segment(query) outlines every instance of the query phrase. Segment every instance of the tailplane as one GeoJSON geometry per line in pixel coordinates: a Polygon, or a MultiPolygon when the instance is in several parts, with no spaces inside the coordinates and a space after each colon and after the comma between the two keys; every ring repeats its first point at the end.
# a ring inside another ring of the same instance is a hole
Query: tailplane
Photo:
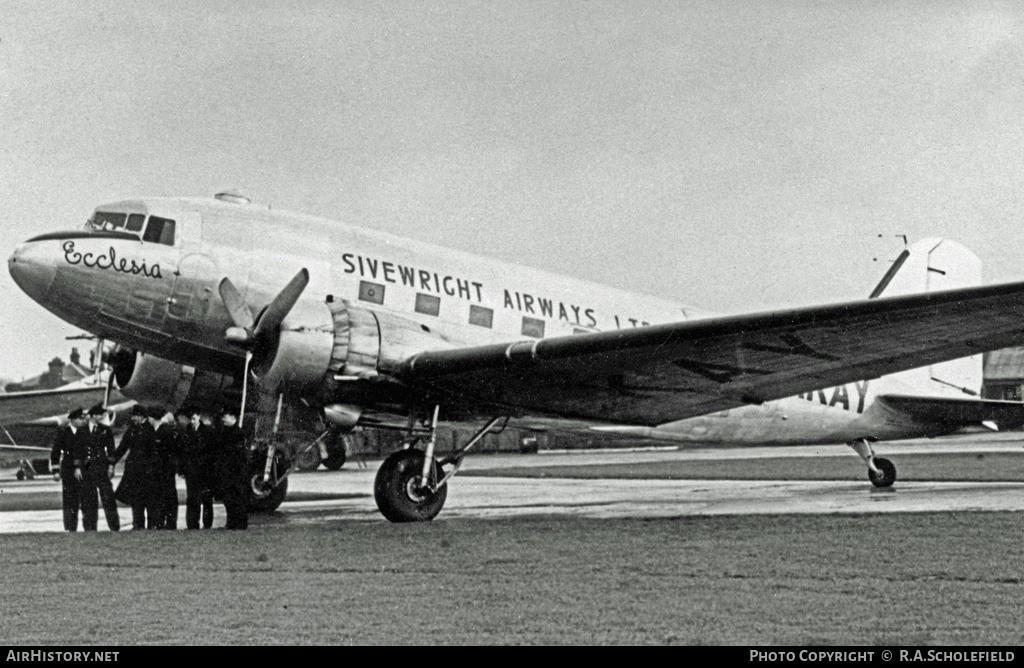
{"type": "MultiPolygon", "coordinates": [[[[978,256],[958,242],[940,238],[926,238],[915,243],[901,253],[871,294],[872,298],[948,290],[982,285],[982,263],[978,256]]],[[[878,380],[880,392],[934,396],[961,397],[978,396],[981,390],[983,367],[982,355],[977,355],[891,375],[878,380]]]]}

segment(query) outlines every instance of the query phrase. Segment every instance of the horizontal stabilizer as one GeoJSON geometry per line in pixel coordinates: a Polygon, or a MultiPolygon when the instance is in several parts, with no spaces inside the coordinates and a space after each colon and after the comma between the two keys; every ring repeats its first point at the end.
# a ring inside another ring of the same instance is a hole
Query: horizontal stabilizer
{"type": "Polygon", "coordinates": [[[890,408],[910,416],[916,420],[951,425],[968,425],[995,422],[1002,429],[1012,426],[1024,424],[1024,403],[1015,401],[977,399],[967,398],[942,398],[887,394],[878,397],[878,401],[890,408]]]}

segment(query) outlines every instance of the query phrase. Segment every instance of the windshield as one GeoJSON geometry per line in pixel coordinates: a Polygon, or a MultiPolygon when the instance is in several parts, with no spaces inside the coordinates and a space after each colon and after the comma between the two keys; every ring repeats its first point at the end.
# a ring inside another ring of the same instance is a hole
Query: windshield
{"type": "Polygon", "coordinates": [[[136,213],[130,214],[115,212],[110,212],[96,211],[86,224],[86,229],[107,231],[118,230],[122,230],[132,232],[138,232],[142,230],[145,219],[145,215],[136,213]]]}

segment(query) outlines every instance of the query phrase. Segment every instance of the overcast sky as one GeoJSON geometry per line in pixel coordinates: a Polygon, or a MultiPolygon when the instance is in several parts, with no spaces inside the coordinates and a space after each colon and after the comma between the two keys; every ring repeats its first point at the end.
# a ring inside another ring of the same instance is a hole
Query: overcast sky
{"type": "MultiPolygon", "coordinates": [[[[920,2],[581,1],[309,2],[0,2],[0,253],[37,233],[81,225],[97,204],[137,195],[208,196],[232,186],[258,201],[731,313],[863,298],[903,243],[896,237],[950,236],[981,255],[988,282],[1024,279],[1019,253],[1024,230],[1024,52],[1021,37],[1024,10],[1018,3],[920,2]]],[[[0,377],[35,375],[72,347],[63,337],[78,333],[26,297],[5,272],[0,279],[0,377]]]]}

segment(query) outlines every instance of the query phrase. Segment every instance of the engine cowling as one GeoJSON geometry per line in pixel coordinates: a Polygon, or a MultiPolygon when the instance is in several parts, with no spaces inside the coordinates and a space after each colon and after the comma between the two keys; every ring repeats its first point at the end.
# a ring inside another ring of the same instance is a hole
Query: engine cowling
{"type": "Polygon", "coordinates": [[[307,393],[318,390],[323,383],[325,374],[330,365],[335,331],[333,316],[325,303],[298,302],[293,308],[282,323],[280,330],[265,349],[255,351],[252,370],[263,388],[277,392],[291,390],[307,393]]]}
{"type": "Polygon", "coordinates": [[[449,342],[420,323],[385,311],[374,311],[354,306],[344,300],[329,304],[334,324],[333,347],[329,366],[322,384],[324,400],[349,399],[343,386],[354,381],[375,379],[399,368],[411,356],[422,351],[452,347],[449,342]]]}
{"type": "MultiPolygon", "coordinates": [[[[346,424],[357,418],[359,405],[381,400],[381,391],[386,394],[385,401],[402,402],[404,398],[378,383],[353,383],[348,381],[371,381],[399,368],[403,362],[416,353],[451,346],[445,339],[418,322],[387,312],[355,307],[345,299],[327,303],[300,303],[289,313],[274,341],[266,349],[256,352],[252,368],[262,390],[268,392],[295,392],[314,399],[322,405],[344,407],[330,413],[345,416],[339,424],[346,424]]],[[[174,410],[186,405],[215,406],[222,403],[240,400],[240,389],[231,376],[208,372],[152,355],[121,349],[114,352],[109,358],[123,395],[153,409],[174,410]]]]}
{"type": "Polygon", "coordinates": [[[153,355],[121,349],[115,352],[110,359],[115,379],[123,395],[150,409],[168,411],[175,411],[187,405],[214,407],[226,402],[238,402],[240,395],[230,376],[204,371],[198,371],[193,367],[170,361],[153,355]]]}
{"type": "Polygon", "coordinates": [[[348,404],[359,404],[358,397],[339,395],[339,388],[345,381],[377,379],[380,375],[399,368],[402,363],[415,353],[450,346],[447,342],[422,324],[385,311],[376,311],[354,306],[345,299],[326,303],[298,303],[283,322],[281,329],[271,345],[255,353],[252,369],[263,391],[275,392],[290,390],[314,397],[325,405],[341,400],[348,404]]]}

